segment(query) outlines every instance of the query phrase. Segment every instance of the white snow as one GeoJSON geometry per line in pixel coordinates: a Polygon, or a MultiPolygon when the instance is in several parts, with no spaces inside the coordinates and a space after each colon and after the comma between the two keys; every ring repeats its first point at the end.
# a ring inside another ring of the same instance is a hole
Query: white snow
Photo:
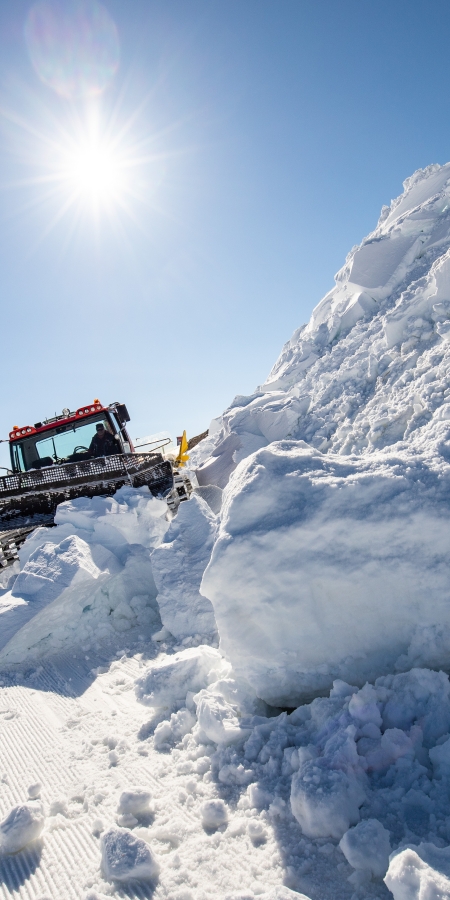
{"type": "Polygon", "coordinates": [[[29,844],[39,838],[43,830],[45,823],[45,819],[43,815],[42,805],[37,801],[31,801],[14,807],[0,824],[0,853],[7,854],[15,853],[21,850],[29,844]]]}
{"type": "Polygon", "coordinates": [[[381,877],[386,874],[389,864],[389,858],[391,851],[389,831],[383,827],[377,819],[366,819],[347,831],[342,838],[339,845],[347,860],[355,870],[369,872],[371,876],[381,877]]]}
{"type": "Polygon", "coordinates": [[[66,502],[58,508],[56,528],[36,530],[20,550],[20,563],[0,575],[0,900],[57,897],[80,900],[128,897],[163,900],[379,900],[442,900],[450,895],[450,651],[448,526],[450,483],[450,164],[421,170],[405,182],[405,194],[383,210],[376,230],[350,253],[334,287],[285,346],[267,381],[251,397],[237,397],[190,455],[195,491],[171,522],[165,505],[143,489],[122,488],[114,497],[66,502]]]}
{"type": "Polygon", "coordinates": [[[415,847],[410,847],[392,855],[385,881],[394,896],[394,900],[444,900],[450,896],[450,854],[448,848],[440,848],[425,843],[415,847]]]}
{"type": "Polygon", "coordinates": [[[73,647],[91,648],[118,638],[117,634],[153,633],[161,625],[149,551],[159,543],[167,528],[166,504],[151,497],[147,487],[137,491],[124,487],[112,498],[77,499],[60,505],[56,514],[57,528],[38,528],[28,539],[20,550],[21,570],[11,589],[0,598],[0,660],[2,664],[16,663],[66,651],[73,647]]]}
{"type": "Polygon", "coordinates": [[[142,840],[134,836],[130,831],[119,828],[112,828],[101,835],[100,842],[103,869],[106,879],[123,882],[138,880],[152,880],[156,878],[159,872],[159,865],[149,846],[142,840]]]}
{"type": "Polygon", "coordinates": [[[209,828],[216,829],[227,824],[228,818],[228,813],[224,801],[221,799],[214,799],[212,800],[208,800],[203,803],[201,808],[202,822],[205,828],[209,828]]]}
{"type": "Polygon", "coordinates": [[[217,484],[224,490],[219,529],[199,591],[213,603],[221,647],[237,671],[270,703],[292,706],[330,688],[336,677],[361,685],[391,671],[406,670],[414,665],[450,666],[447,596],[450,583],[446,537],[449,524],[450,278],[450,166],[422,169],[405,182],[405,194],[383,211],[376,230],[350,252],[333,289],[313,311],[310,321],[287,342],[267,381],[252,396],[238,396],[214,425],[211,436],[191,453],[200,484],[217,484]]]}
{"type": "Polygon", "coordinates": [[[194,494],[190,502],[181,504],[177,516],[171,523],[160,546],[152,552],[152,569],[158,591],[158,605],[163,624],[174,636],[181,639],[194,634],[215,636],[217,630],[212,606],[209,600],[199,593],[199,589],[204,570],[209,560],[217,528],[217,520],[206,501],[194,494]]]}
{"type": "Polygon", "coordinates": [[[229,668],[218,651],[208,646],[201,646],[197,648],[189,649],[169,657],[163,658],[149,668],[136,682],[136,693],[139,700],[147,705],[157,708],[178,708],[185,705],[188,692],[195,693],[208,684],[216,680],[218,675],[229,672],[229,668]]]}

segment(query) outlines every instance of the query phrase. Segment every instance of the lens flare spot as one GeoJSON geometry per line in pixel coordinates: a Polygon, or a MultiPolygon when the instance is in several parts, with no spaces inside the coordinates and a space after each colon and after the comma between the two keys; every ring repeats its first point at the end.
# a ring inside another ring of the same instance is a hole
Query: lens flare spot
{"type": "Polygon", "coordinates": [[[25,40],[33,67],[42,81],[62,96],[71,99],[101,94],[118,70],[120,54],[119,40],[116,25],[104,6],[96,0],[41,0],[31,7],[25,23],[25,40]]]}

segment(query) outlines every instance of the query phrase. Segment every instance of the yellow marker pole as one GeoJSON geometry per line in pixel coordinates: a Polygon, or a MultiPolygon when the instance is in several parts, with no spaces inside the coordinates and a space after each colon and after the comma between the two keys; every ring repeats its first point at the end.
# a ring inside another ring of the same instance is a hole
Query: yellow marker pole
{"type": "Polygon", "coordinates": [[[189,459],[189,457],[187,454],[188,447],[188,443],[186,435],[186,431],[184,429],[181,441],[179,453],[175,460],[175,465],[182,468],[189,459]]]}

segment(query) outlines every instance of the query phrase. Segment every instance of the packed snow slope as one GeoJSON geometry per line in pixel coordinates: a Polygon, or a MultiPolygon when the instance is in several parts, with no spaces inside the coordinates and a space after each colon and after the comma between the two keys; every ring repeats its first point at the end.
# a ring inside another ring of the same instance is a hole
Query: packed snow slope
{"type": "Polygon", "coordinates": [[[406,670],[415,665],[450,666],[450,560],[448,554],[450,474],[450,172],[449,164],[420,170],[405,182],[403,194],[383,209],[376,230],[350,252],[333,288],[316,307],[308,324],[294,332],[264,384],[251,396],[238,396],[220,418],[213,422],[210,437],[193,452],[199,484],[224,489],[220,524],[199,590],[213,605],[223,651],[264,701],[291,707],[330,688],[335,677],[360,685],[388,672],[406,670]]]}

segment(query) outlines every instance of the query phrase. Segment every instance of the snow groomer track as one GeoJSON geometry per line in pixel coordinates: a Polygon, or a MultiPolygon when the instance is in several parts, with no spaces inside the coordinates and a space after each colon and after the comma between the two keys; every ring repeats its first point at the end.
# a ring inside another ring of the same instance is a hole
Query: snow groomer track
{"type": "MultiPolygon", "coordinates": [[[[134,699],[133,681],[143,670],[139,657],[114,661],[106,674],[95,677],[88,669],[89,662],[80,656],[33,669],[17,678],[17,684],[5,685],[0,696],[0,813],[2,818],[20,797],[26,800],[29,786],[39,781],[46,820],[43,838],[19,853],[0,857],[0,897],[54,900],[114,897],[141,898],[185,898],[197,896],[184,889],[188,870],[197,868],[197,881],[208,889],[198,895],[209,899],[214,884],[223,885],[219,897],[249,880],[248,854],[253,845],[243,837],[243,819],[225,860],[220,853],[221,834],[206,833],[201,824],[200,806],[212,792],[206,782],[199,795],[197,769],[209,769],[209,759],[203,758],[200,765],[185,758],[174,772],[169,755],[152,751],[141,705],[134,699]],[[164,874],[157,885],[134,882],[113,887],[102,881],[100,870],[99,829],[116,824],[118,800],[122,791],[138,785],[152,793],[152,808],[143,816],[138,831],[145,838],[152,834],[164,874]]],[[[281,873],[271,866],[276,848],[272,840],[258,848],[253,873],[268,877],[268,886],[281,873]]]]}
{"type": "MultiPolygon", "coordinates": [[[[37,781],[43,785],[41,795],[50,828],[46,829],[44,839],[17,854],[0,858],[0,898],[7,900],[12,897],[80,898],[91,880],[98,881],[99,842],[94,823],[104,811],[104,801],[117,793],[117,786],[129,777],[125,746],[120,746],[116,752],[121,768],[110,759],[111,751],[120,744],[124,718],[138,730],[141,716],[131,714],[133,698],[122,686],[132,684],[132,675],[138,671],[138,662],[113,664],[112,682],[117,681],[120,672],[121,690],[109,684],[105,695],[95,687],[95,681],[89,672],[86,660],[67,660],[29,672],[22,684],[4,687],[0,709],[0,770],[2,774],[14,771],[14,776],[3,776],[0,795],[2,817],[21,795],[26,800],[28,786],[37,781]]],[[[147,758],[134,752],[129,759],[134,775],[154,791],[158,780],[149,770],[147,758]]],[[[127,896],[141,898],[151,896],[147,887],[138,885],[127,892],[127,896]]]]}

